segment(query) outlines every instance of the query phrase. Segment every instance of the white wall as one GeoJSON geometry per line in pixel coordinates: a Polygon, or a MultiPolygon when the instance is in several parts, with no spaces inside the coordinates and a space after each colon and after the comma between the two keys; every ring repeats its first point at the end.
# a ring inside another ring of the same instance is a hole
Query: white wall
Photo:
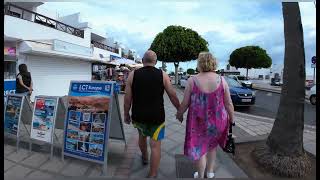
{"type": "Polygon", "coordinates": [[[31,55],[27,55],[19,57],[19,63],[27,63],[28,69],[31,73],[33,81],[34,91],[31,98],[33,100],[35,96],[39,95],[58,96],[63,96],[68,94],[69,86],[71,80],[80,80],[91,81],[91,62],[80,61],[78,60],[68,59],[57,57],[51,57],[31,55]]]}
{"type": "Polygon", "coordinates": [[[110,55],[112,55],[116,56],[121,57],[120,55],[109,51],[94,47],[93,54],[93,58],[102,60],[100,59],[100,55],[98,54],[102,54],[106,59],[107,57],[107,60],[110,60],[110,55]]]}
{"type": "MultiPolygon", "coordinates": [[[[248,72],[248,76],[252,78],[258,78],[259,75],[264,75],[262,76],[269,75],[270,75],[270,69],[267,69],[263,68],[261,69],[249,69],[248,72]]],[[[246,76],[246,69],[242,68],[238,68],[238,70],[240,73],[240,75],[246,76]]]]}
{"type": "Polygon", "coordinates": [[[4,35],[9,37],[27,40],[32,40],[53,39],[57,39],[84,46],[86,47],[90,47],[91,33],[90,29],[85,29],[84,39],[61,31],[32,22],[25,20],[5,15],[4,18],[4,35]]]}
{"type": "Polygon", "coordinates": [[[72,26],[75,27],[82,29],[87,28],[89,27],[89,23],[87,22],[80,22],[80,14],[79,12],[77,13],[72,14],[65,16],[59,17],[58,20],[59,21],[72,26]]]}

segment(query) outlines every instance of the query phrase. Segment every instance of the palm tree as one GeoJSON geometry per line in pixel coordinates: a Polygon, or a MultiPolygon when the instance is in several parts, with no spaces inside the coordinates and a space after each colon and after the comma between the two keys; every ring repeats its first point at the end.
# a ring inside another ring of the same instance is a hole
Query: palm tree
{"type": "Polygon", "coordinates": [[[305,82],[305,56],[303,34],[300,11],[298,2],[282,2],[282,6],[284,23],[285,50],[284,63],[284,70],[283,75],[284,83],[282,89],[280,103],[276,118],[270,134],[264,146],[256,147],[253,154],[257,162],[263,167],[267,167],[275,174],[287,177],[303,177],[311,170],[311,163],[303,147],[304,114],[305,82]]]}

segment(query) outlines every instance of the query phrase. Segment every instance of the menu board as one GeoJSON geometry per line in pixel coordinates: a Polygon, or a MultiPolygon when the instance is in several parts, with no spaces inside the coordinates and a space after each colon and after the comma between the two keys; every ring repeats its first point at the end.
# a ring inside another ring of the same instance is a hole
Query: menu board
{"type": "Polygon", "coordinates": [[[54,129],[55,120],[55,116],[57,108],[57,98],[47,97],[35,97],[35,102],[33,116],[32,121],[31,134],[31,138],[34,139],[47,142],[48,143],[52,143],[52,137],[54,129]]]}
{"type": "Polygon", "coordinates": [[[104,163],[107,137],[109,110],[111,97],[112,83],[104,82],[99,83],[85,82],[71,82],[68,101],[67,117],[65,127],[64,154],[78,157],[82,159],[90,160],[95,162],[104,163]]]}
{"type": "Polygon", "coordinates": [[[5,111],[4,118],[4,132],[7,133],[15,135],[17,135],[18,131],[19,120],[20,118],[22,102],[23,102],[23,96],[18,96],[8,95],[6,101],[5,111]]]}

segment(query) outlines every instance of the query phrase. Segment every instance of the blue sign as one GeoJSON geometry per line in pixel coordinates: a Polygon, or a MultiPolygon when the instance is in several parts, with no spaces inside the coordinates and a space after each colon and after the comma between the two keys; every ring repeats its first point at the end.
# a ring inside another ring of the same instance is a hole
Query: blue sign
{"type": "Polygon", "coordinates": [[[71,88],[69,94],[71,96],[110,96],[111,94],[112,83],[84,83],[80,82],[78,83],[74,82],[76,83],[71,83],[71,88]]]}
{"type": "Polygon", "coordinates": [[[119,94],[120,92],[120,88],[121,88],[119,83],[115,83],[114,88],[114,93],[119,94]]]}
{"type": "Polygon", "coordinates": [[[53,50],[58,51],[69,53],[81,55],[88,56],[92,56],[93,52],[93,50],[92,49],[87,47],[74,44],[66,42],[59,40],[54,40],[53,43],[53,50]]]}
{"type": "Polygon", "coordinates": [[[316,64],[316,56],[313,56],[311,60],[312,60],[312,64],[316,64]]]}
{"type": "Polygon", "coordinates": [[[111,55],[110,56],[110,61],[114,61],[115,60],[120,59],[122,58],[117,56],[111,55]]]}
{"type": "Polygon", "coordinates": [[[99,163],[105,163],[106,143],[109,137],[108,127],[110,123],[109,116],[109,112],[111,105],[112,93],[114,82],[71,82],[70,87],[68,101],[67,118],[65,121],[65,125],[64,154],[82,159],[99,163]]]}
{"type": "Polygon", "coordinates": [[[19,96],[8,96],[6,101],[7,101],[5,110],[4,119],[4,132],[7,133],[15,135],[17,135],[18,131],[18,127],[21,110],[21,108],[23,97],[19,96]]]}
{"type": "Polygon", "coordinates": [[[9,94],[15,94],[16,86],[16,80],[4,80],[4,96],[5,96],[9,94]]]}

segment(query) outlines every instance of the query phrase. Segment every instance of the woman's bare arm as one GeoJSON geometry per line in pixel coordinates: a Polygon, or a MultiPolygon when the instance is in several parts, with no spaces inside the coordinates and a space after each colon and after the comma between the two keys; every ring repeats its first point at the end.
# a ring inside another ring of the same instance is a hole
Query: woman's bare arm
{"type": "Polygon", "coordinates": [[[232,124],[233,123],[234,117],[234,108],[230,94],[229,87],[224,78],[222,78],[222,82],[224,87],[224,101],[225,107],[228,113],[229,120],[232,124]]]}
{"type": "Polygon", "coordinates": [[[192,78],[189,78],[188,81],[188,83],[186,88],[184,92],[184,97],[179,109],[177,113],[177,119],[181,121],[182,123],[183,119],[183,115],[188,108],[190,103],[190,99],[192,90],[192,82],[193,84],[192,78]]]}

